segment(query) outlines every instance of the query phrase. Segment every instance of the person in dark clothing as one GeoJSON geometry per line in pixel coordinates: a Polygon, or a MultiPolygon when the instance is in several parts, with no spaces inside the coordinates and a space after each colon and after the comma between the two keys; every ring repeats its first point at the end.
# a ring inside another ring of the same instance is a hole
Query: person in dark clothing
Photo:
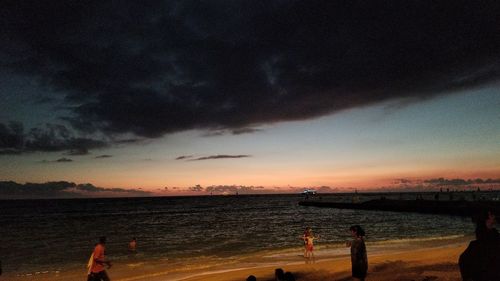
{"type": "Polygon", "coordinates": [[[346,247],[347,246],[351,248],[352,277],[356,279],[354,280],[364,281],[367,274],[368,264],[366,248],[364,241],[365,232],[359,225],[355,225],[350,227],[350,232],[353,237],[352,241],[346,243],[346,247]]]}
{"type": "Polygon", "coordinates": [[[284,275],[285,281],[294,281],[296,280],[294,275],[290,272],[286,272],[284,275]]]}
{"type": "Polygon", "coordinates": [[[485,281],[500,280],[500,251],[500,234],[494,227],[496,220],[495,214],[487,209],[486,211],[482,211],[476,219],[476,231],[475,229],[476,240],[470,242],[470,243],[464,252],[459,256],[459,265],[462,278],[463,281],[485,281]]]}
{"type": "Polygon", "coordinates": [[[279,268],[275,269],[275,281],[284,281],[285,279],[284,274],[284,270],[282,268],[279,268]]]}

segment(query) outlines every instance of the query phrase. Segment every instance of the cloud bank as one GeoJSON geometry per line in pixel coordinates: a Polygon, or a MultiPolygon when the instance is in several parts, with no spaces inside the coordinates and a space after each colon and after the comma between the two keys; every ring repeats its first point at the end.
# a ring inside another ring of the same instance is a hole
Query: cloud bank
{"type": "Polygon", "coordinates": [[[34,199],[41,198],[73,198],[92,197],[143,196],[147,196],[151,193],[135,189],[107,188],[97,187],[91,184],[78,184],[71,182],[62,181],[41,183],[29,183],[21,184],[11,181],[0,181],[0,199],[25,199],[30,198],[34,199]]]}
{"type": "Polygon", "coordinates": [[[486,178],[488,179],[478,178],[471,179],[455,178],[450,179],[442,178],[420,179],[409,179],[401,178],[393,181],[391,186],[378,188],[379,190],[390,191],[425,191],[448,190],[465,190],[474,191],[478,189],[484,190],[495,189],[500,189],[500,179],[496,179],[486,178]]]}
{"type": "Polygon", "coordinates": [[[201,157],[189,160],[192,161],[199,161],[205,160],[224,159],[229,159],[244,158],[251,157],[251,155],[210,155],[212,156],[201,157]]]}
{"type": "Polygon", "coordinates": [[[104,141],[90,138],[78,137],[74,135],[73,131],[62,125],[46,124],[37,128],[33,128],[27,132],[24,132],[24,128],[22,124],[18,122],[11,122],[7,124],[0,123],[0,155],[5,154],[19,154],[29,152],[53,152],[66,151],[65,155],[84,155],[89,154],[89,149],[102,148],[108,146],[108,143],[104,141]]]}
{"type": "MultiPolygon", "coordinates": [[[[3,5],[0,20],[0,45],[1,70],[37,80],[41,86],[52,89],[64,104],[65,111],[57,113],[79,133],[99,133],[109,136],[131,134],[146,138],[156,138],[170,133],[192,129],[227,130],[236,134],[253,132],[253,127],[268,123],[309,119],[344,110],[393,99],[421,100],[449,92],[498,82],[500,75],[500,1],[432,1],[428,0],[384,1],[188,1],[113,2],[91,1],[9,1],[3,5]]],[[[25,149],[49,151],[64,149],[80,153],[103,144],[87,139],[64,139],[59,143],[44,143],[36,137],[23,143],[25,149]]],[[[20,152],[18,129],[3,124],[1,129],[3,154],[20,152]]]]}

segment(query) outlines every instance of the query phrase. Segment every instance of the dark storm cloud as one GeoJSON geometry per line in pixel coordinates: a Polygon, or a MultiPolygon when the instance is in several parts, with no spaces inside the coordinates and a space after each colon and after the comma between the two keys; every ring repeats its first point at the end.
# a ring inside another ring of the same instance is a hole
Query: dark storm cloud
{"type": "Polygon", "coordinates": [[[63,157],[55,160],[42,160],[37,163],[40,163],[44,164],[53,163],[66,163],[73,162],[73,160],[68,158],[63,157]]]}
{"type": "Polygon", "coordinates": [[[55,162],[61,162],[59,163],[64,162],[73,162],[73,160],[68,158],[63,158],[65,157],[55,160],[55,162]]]}
{"type": "Polygon", "coordinates": [[[175,160],[182,160],[191,158],[194,156],[188,155],[181,155],[183,156],[176,157],[175,160]]]}
{"type": "Polygon", "coordinates": [[[252,128],[238,128],[240,129],[235,129],[230,132],[234,135],[238,135],[252,133],[256,132],[261,131],[260,129],[252,128]]]}
{"type": "Polygon", "coordinates": [[[1,149],[0,151],[0,155],[18,155],[22,154],[22,151],[16,149],[12,149],[6,148],[8,149],[1,149]]]}
{"type": "Polygon", "coordinates": [[[88,148],[84,147],[80,147],[78,148],[72,149],[66,153],[66,155],[70,155],[77,156],[85,155],[89,154],[88,148]]]}
{"type": "Polygon", "coordinates": [[[130,139],[116,140],[112,143],[119,144],[132,144],[139,143],[143,141],[144,141],[144,139],[134,138],[130,139]]]}
{"type": "Polygon", "coordinates": [[[210,160],[217,159],[226,159],[239,158],[243,158],[252,157],[249,155],[211,155],[213,156],[201,157],[195,159],[189,160],[192,161],[210,160]]]}
{"type": "Polygon", "coordinates": [[[0,155],[17,154],[21,154],[24,147],[24,129],[22,124],[15,122],[11,122],[7,125],[0,123],[0,155]]]}
{"type": "Polygon", "coordinates": [[[235,135],[247,134],[256,132],[261,131],[261,129],[253,128],[247,128],[243,127],[245,128],[239,128],[233,129],[227,130],[229,129],[214,129],[204,134],[204,136],[209,137],[222,136],[230,134],[235,135]]]}
{"type": "Polygon", "coordinates": [[[41,84],[51,88],[64,97],[71,114],[60,116],[81,132],[102,132],[108,135],[127,133],[149,138],[187,129],[234,130],[275,122],[313,118],[342,110],[392,99],[420,100],[451,91],[484,85],[498,80],[500,76],[500,1],[432,1],[428,0],[390,1],[257,1],[152,1],[144,2],[70,1],[11,1],[3,5],[0,13],[1,39],[0,54],[3,68],[28,76],[36,77],[41,84]]]}
{"type": "Polygon", "coordinates": [[[7,125],[0,123],[0,155],[5,154],[18,154],[30,152],[49,152],[66,151],[65,155],[87,155],[89,149],[102,148],[108,145],[105,141],[88,138],[76,137],[71,130],[62,125],[46,124],[42,126],[34,128],[25,133],[22,124],[15,122],[11,122],[7,125]]]}
{"type": "Polygon", "coordinates": [[[101,155],[94,157],[97,159],[110,158],[113,156],[111,155],[101,155]]]}
{"type": "Polygon", "coordinates": [[[85,151],[89,149],[107,146],[105,142],[88,138],[75,137],[71,130],[62,125],[46,124],[42,127],[32,128],[26,136],[25,145],[26,150],[31,151],[60,151],[67,150],[75,152],[75,153],[85,151]]]}

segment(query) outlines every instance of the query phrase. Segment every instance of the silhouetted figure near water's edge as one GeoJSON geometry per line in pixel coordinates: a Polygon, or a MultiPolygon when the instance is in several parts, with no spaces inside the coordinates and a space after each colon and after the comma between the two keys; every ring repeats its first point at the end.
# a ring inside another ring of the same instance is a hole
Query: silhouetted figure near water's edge
{"type": "Polygon", "coordinates": [[[350,247],[351,249],[352,276],[355,280],[364,281],[366,277],[367,273],[368,265],[367,253],[365,244],[364,240],[365,232],[359,225],[355,225],[350,227],[350,232],[353,237],[352,241],[346,243],[346,246],[350,247]]]}
{"type": "Polygon", "coordinates": [[[106,237],[99,237],[99,243],[95,247],[91,257],[92,261],[91,263],[90,270],[87,281],[110,281],[110,278],[108,276],[104,267],[106,265],[108,266],[108,270],[112,266],[111,262],[105,258],[105,251],[106,237]]]}
{"type": "Polygon", "coordinates": [[[283,281],[285,280],[284,273],[283,269],[279,268],[275,269],[275,281],[283,281]]]}
{"type": "Polygon", "coordinates": [[[500,280],[500,235],[497,230],[493,227],[496,221],[495,215],[490,211],[482,211],[476,219],[476,231],[475,229],[476,240],[471,241],[469,245],[464,252],[460,255],[459,260],[460,271],[462,276],[462,281],[487,281],[500,280]]]}

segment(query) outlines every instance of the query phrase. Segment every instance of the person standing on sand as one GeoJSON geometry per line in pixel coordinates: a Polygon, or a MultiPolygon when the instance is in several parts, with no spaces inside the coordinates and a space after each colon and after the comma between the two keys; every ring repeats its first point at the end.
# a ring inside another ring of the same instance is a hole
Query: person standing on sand
{"type": "Polygon", "coordinates": [[[285,271],[281,268],[277,268],[276,270],[275,268],[275,280],[273,281],[285,281],[284,272],[285,271]]]}
{"type": "Polygon", "coordinates": [[[306,229],[305,229],[303,234],[300,238],[303,240],[304,244],[304,257],[306,257],[307,249],[307,244],[306,237],[310,235],[312,232],[312,231],[311,227],[306,227],[306,229]]]}
{"type": "Polygon", "coordinates": [[[314,260],[314,251],[313,253],[314,247],[314,241],[315,239],[319,239],[319,236],[314,236],[311,230],[305,237],[305,258],[313,258],[314,260]]]}
{"type": "Polygon", "coordinates": [[[500,280],[500,235],[494,227],[496,220],[495,214],[489,210],[484,210],[476,217],[476,228],[475,232],[476,236],[476,240],[470,242],[469,246],[466,249],[459,257],[459,264],[462,280],[467,281],[485,281],[500,280]]]}
{"type": "Polygon", "coordinates": [[[88,277],[87,281],[110,281],[110,280],[103,265],[108,265],[108,270],[112,266],[111,262],[105,259],[105,251],[106,237],[100,237],[99,242],[95,247],[92,255],[93,261],[92,259],[92,264],[90,268],[90,273],[88,277]]]}
{"type": "Polygon", "coordinates": [[[353,240],[346,243],[346,247],[350,247],[351,254],[352,272],[352,276],[355,280],[364,281],[367,274],[368,264],[366,248],[364,240],[365,233],[363,229],[358,225],[350,226],[350,230],[353,240]]]}

